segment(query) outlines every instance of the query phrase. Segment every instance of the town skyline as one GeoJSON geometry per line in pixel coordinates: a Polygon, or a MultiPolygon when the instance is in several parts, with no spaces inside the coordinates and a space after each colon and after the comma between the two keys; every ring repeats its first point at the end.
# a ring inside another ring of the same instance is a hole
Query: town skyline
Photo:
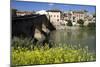
{"type": "Polygon", "coordinates": [[[79,10],[85,10],[89,12],[90,13],[95,13],[96,11],[96,7],[95,6],[87,5],[81,5],[69,4],[65,4],[55,3],[51,3],[37,2],[30,2],[18,1],[12,0],[11,4],[11,8],[14,9],[16,9],[20,11],[34,11],[47,10],[54,9],[58,9],[62,11],[68,11],[72,10],[79,11],[77,10],[81,11],[79,10]]]}

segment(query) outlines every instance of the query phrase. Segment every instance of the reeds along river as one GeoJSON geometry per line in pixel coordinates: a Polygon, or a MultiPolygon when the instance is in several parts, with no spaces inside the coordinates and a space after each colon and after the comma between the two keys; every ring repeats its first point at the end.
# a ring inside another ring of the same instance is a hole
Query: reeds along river
{"type": "Polygon", "coordinates": [[[67,29],[59,30],[58,30],[51,32],[50,39],[50,41],[56,43],[57,44],[61,43],[59,44],[64,44],[68,45],[66,44],[70,45],[68,44],[73,45],[80,45],[82,47],[88,46],[89,51],[95,52],[96,48],[96,32],[95,28],[90,29],[92,28],[82,27],[78,27],[80,28],[74,27],[68,27],[67,29]]]}

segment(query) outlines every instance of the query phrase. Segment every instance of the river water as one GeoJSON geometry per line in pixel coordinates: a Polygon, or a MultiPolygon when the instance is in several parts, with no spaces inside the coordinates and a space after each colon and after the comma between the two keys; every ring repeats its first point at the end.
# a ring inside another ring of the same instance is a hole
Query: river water
{"type": "Polygon", "coordinates": [[[83,47],[88,46],[88,47],[90,51],[94,51],[95,53],[96,47],[96,30],[94,28],[90,29],[92,28],[80,27],[68,27],[67,29],[59,30],[58,30],[51,32],[50,39],[50,41],[56,43],[56,44],[60,44],[64,45],[62,44],[71,45],[79,45],[83,47]]]}

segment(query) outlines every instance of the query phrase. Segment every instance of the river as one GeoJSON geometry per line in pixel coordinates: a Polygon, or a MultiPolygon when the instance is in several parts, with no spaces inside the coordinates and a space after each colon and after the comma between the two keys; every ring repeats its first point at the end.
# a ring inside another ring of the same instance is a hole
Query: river
{"type": "Polygon", "coordinates": [[[50,39],[50,41],[55,43],[58,44],[74,45],[80,45],[82,47],[88,46],[88,47],[90,51],[94,51],[95,53],[96,49],[96,31],[93,27],[92,29],[84,27],[69,27],[66,29],[61,30],[63,29],[59,30],[58,30],[51,32],[50,39]]]}

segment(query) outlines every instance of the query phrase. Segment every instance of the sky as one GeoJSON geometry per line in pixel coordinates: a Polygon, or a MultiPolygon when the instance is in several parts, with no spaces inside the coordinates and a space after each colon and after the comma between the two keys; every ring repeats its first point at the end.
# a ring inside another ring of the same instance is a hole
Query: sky
{"type": "Polygon", "coordinates": [[[23,11],[34,11],[45,10],[54,9],[58,9],[62,11],[76,10],[86,10],[90,13],[94,13],[96,11],[96,7],[91,5],[80,5],[70,4],[66,4],[54,3],[50,3],[36,2],[32,2],[18,1],[12,0],[11,3],[11,8],[17,9],[23,11]]]}

